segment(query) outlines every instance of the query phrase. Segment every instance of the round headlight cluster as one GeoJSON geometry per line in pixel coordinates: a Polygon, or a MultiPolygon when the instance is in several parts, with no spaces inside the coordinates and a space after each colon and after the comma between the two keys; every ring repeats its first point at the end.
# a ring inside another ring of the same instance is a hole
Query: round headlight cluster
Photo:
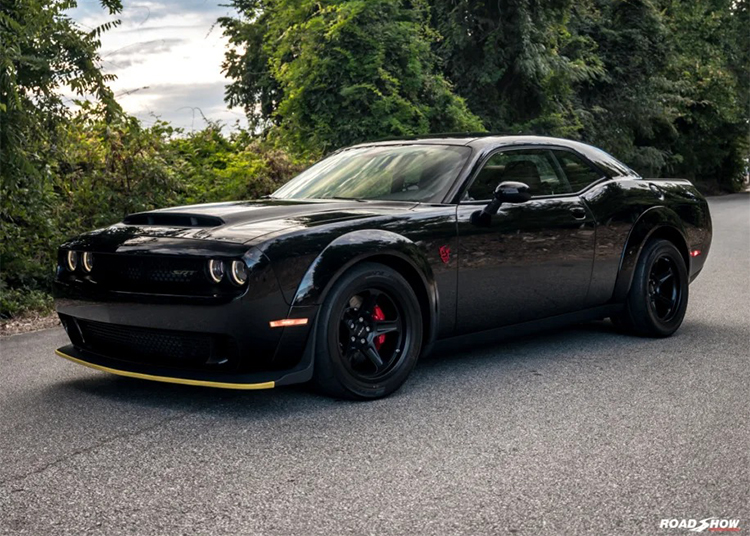
{"type": "Polygon", "coordinates": [[[93,270],[94,262],[94,257],[92,252],[84,252],[81,256],[82,266],[85,272],[89,273],[93,270]]]}
{"type": "Polygon", "coordinates": [[[208,275],[211,281],[218,284],[223,280],[225,273],[227,273],[229,281],[238,286],[242,286],[248,281],[248,271],[247,266],[243,260],[234,260],[230,262],[217,259],[210,259],[208,263],[208,275]],[[227,271],[227,263],[229,268],[227,271]]]}
{"type": "Polygon", "coordinates": [[[230,278],[235,285],[242,286],[247,282],[248,278],[248,271],[245,262],[238,260],[234,260],[231,265],[230,278]]]}
{"type": "Polygon", "coordinates": [[[78,265],[78,253],[74,251],[68,251],[65,258],[66,262],[66,266],[69,271],[74,272],[78,265]]]}
{"type": "Polygon", "coordinates": [[[223,278],[225,270],[224,264],[223,260],[211,259],[208,265],[208,273],[211,280],[215,283],[219,283],[223,278]]]}
{"type": "Polygon", "coordinates": [[[91,273],[94,265],[94,256],[92,252],[79,252],[70,250],[65,253],[65,266],[69,272],[75,272],[80,266],[85,273],[91,273]]]}

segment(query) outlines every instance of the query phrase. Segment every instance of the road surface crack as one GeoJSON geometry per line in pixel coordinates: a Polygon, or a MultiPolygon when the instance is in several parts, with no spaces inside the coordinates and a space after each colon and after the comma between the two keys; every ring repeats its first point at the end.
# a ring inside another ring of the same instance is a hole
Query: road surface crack
{"type": "Polygon", "coordinates": [[[194,411],[188,411],[168,418],[162,419],[151,425],[134,431],[118,434],[99,441],[91,445],[70,452],[61,457],[47,463],[40,467],[21,475],[13,476],[0,481],[0,486],[4,486],[9,483],[22,481],[28,478],[42,473],[67,461],[80,455],[89,453],[125,438],[134,438],[152,431],[163,425],[183,419],[195,413],[194,411]]]}

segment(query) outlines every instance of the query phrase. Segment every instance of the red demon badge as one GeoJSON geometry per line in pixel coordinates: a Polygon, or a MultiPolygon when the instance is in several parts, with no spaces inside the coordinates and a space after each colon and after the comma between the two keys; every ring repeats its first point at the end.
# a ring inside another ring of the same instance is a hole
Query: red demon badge
{"type": "Polygon", "coordinates": [[[439,252],[442,262],[447,264],[450,260],[450,256],[451,252],[450,248],[446,245],[439,247],[439,252]]]}

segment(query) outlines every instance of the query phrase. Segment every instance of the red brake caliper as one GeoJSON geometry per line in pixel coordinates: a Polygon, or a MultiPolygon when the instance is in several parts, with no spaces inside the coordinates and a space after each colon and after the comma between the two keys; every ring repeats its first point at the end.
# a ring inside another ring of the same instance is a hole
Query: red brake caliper
{"type": "MultiPolygon", "coordinates": [[[[385,315],[381,308],[377,305],[375,305],[373,311],[373,320],[380,321],[385,320],[385,315]]],[[[385,342],[386,337],[385,333],[375,338],[374,342],[377,350],[379,350],[382,344],[385,342]]]]}

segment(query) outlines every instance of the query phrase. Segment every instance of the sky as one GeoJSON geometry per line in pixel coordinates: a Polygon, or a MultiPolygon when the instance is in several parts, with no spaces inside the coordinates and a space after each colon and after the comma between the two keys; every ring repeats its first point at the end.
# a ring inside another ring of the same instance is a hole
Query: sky
{"type": "Polygon", "coordinates": [[[226,42],[218,25],[214,26],[218,17],[235,14],[232,8],[220,5],[227,0],[124,0],[122,13],[110,16],[97,0],[79,0],[78,7],[70,11],[70,15],[83,30],[89,30],[109,20],[120,19],[122,25],[101,35],[101,54],[103,71],[118,76],[110,85],[122,107],[149,126],[158,118],[188,130],[199,130],[206,125],[201,115],[212,120],[220,120],[230,129],[238,120],[245,126],[244,115],[240,109],[229,109],[223,101],[224,86],[228,82],[221,71],[226,42]]]}

